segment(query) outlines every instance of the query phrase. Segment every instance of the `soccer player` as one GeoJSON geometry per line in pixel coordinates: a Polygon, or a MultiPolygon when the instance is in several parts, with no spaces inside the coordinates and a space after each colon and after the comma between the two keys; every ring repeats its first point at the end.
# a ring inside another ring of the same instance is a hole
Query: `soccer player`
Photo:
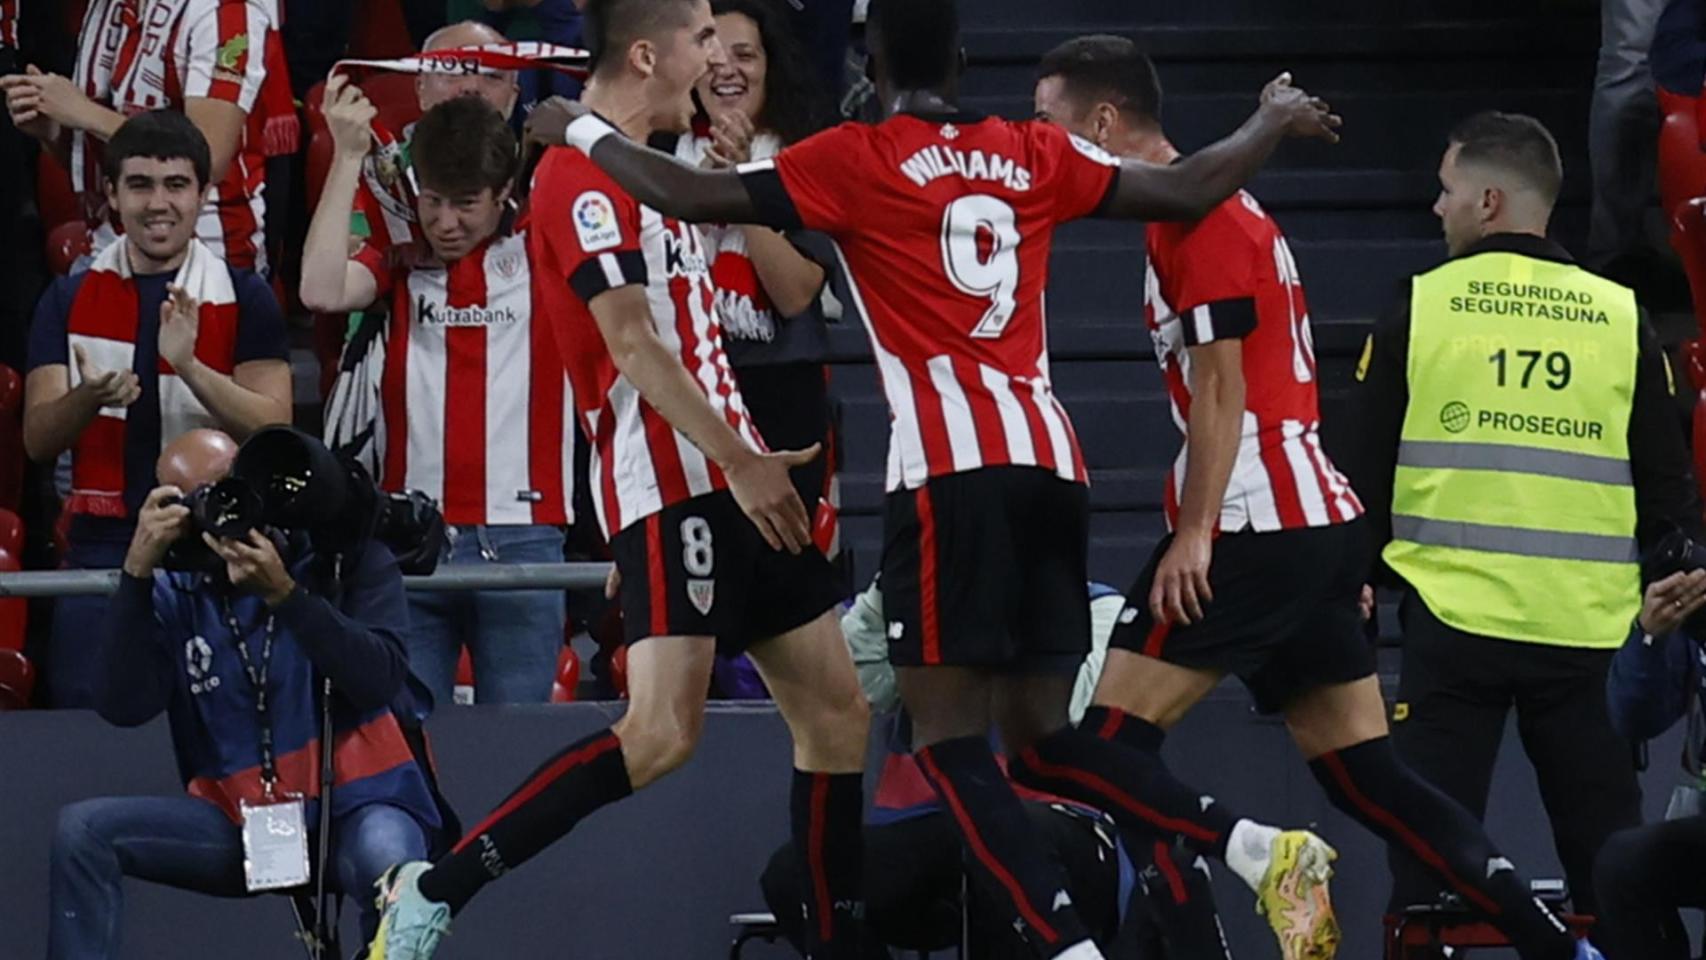
{"type": "MultiPolygon", "coordinates": [[[[852,283],[854,307],[867,323],[892,413],[882,579],[897,682],[913,720],[918,763],[956,820],[971,852],[974,879],[1011,906],[1014,921],[1041,957],[1099,958],[1060,879],[994,760],[986,733],[993,715],[1007,749],[1016,752],[1065,730],[1072,677],[1090,642],[1084,591],[1088,526],[1086,471],[1070,424],[1049,383],[1042,298],[1052,233],[1058,223],[1089,215],[1156,218],[1200,218],[1244,182],[1286,134],[1336,139],[1337,117],[1282,76],[1267,87],[1257,112],[1236,134],[1173,166],[1121,161],[1051,125],[981,116],[958,107],[959,21],[953,0],[893,0],[873,7],[869,26],[879,90],[892,115],[878,126],[842,125],[735,171],[700,171],[645,148],[581,106],[558,101],[538,108],[529,124],[535,139],[563,138],[579,147],[643,203],[684,219],[821,230],[839,241],[852,283]]],[[[1267,867],[1254,881],[1273,904],[1272,921],[1323,900],[1329,850],[1317,837],[1296,831],[1254,857],[1267,867]]]]}
{"type": "MultiPolygon", "coordinates": [[[[528,860],[597,809],[659,779],[689,759],[698,737],[715,654],[748,651],[794,734],[791,822],[802,875],[810,878],[809,945],[815,960],[856,957],[861,924],[860,834],[869,711],[838,627],[839,584],[830,563],[812,545],[808,515],[788,475],[818,451],[767,452],[753,429],[724,354],[706,259],[696,228],[642,205],[577,151],[549,151],[535,173],[528,240],[530,260],[590,448],[590,479],[596,511],[614,554],[628,643],[629,708],[616,724],[569,746],[547,761],[440,862],[403,864],[381,884],[386,905],[372,947],[373,960],[430,958],[454,915],[487,883],[528,860]]],[[[706,0],[593,0],[586,8],[595,57],[584,101],[636,139],[687,129],[694,112],[692,86],[724,57],[706,0]]]]}
{"type": "MultiPolygon", "coordinates": [[[[1163,733],[1229,672],[1242,678],[1262,712],[1279,712],[1336,807],[1428,865],[1470,904],[1486,912],[1529,960],[1593,956],[1585,943],[1577,945],[1465,810],[1400,764],[1389,743],[1383,703],[1359,607],[1367,561],[1362,505],[1320,447],[1316,371],[1303,288],[1283,234],[1254,198],[1242,191],[1196,222],[1149,224],[1145,315],[1184,442],[1163,498],[1170,529],[1134,586],[1111,640],[1106,669],[1082,727],[1132,747],[1125,769],[1105,769],[1071,738],[1047,738],[1022,755],[1014,776],[1123,814],[1127,823],[1182,835],[1207,853],[1223,841],[1226,862],[1242,874],[1247,843],[1266,849],[1265,830],[1219,804],[1202,807],[1198,792],[1171,780],[1157,754],[1163,733]],[[1093,783],[1079,773],[1087,767],[1104,779],[1093,783]]],[[[1035,94],[1036,113],[1120,156],[1166,165],[1180,156],[1161,128],[1161,89],[1151,61],[1126,38],[1094,36],[1068,41],[1044,57],[1035,94]]],[[[1319,943],[1302,945],[1302,956],[1329,955],[1322,926],[1319,943]]]]}

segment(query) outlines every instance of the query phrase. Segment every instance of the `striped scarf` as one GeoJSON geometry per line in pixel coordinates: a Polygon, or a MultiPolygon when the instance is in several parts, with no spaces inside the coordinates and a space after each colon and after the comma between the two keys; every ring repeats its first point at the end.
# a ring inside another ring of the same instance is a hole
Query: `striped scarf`
{"type": "MultiPolygon", "coordinates": [[[[67,323],[72,388],[83,380],[74,354],[79,346],[95,366],[105,370],[133,370],[140,309],[139,296],[127,255],[128,243],[112,243],[96,257],[74,298],[67,323]]],[[[71,512],[125,518],[125,452],[128,407],[104,407],[79,437],[73,451],[71,512]]],[[[234,368],[238,313],[234,288],[228,266],[200,241],[192,238],[188,255],[173,281],[201,303],[195,355],[213,371],[230,376],[234,368]]],[[[218,426],[217,422],[162,356],[157,365],[161,447],[192,429],[218,426]]]]}

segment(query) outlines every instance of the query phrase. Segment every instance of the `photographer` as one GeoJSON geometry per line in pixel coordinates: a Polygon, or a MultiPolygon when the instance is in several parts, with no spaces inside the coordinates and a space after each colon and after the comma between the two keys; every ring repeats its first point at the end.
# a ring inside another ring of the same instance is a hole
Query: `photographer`
{"type": "Polygon", "coordinates": [[[1706,568],[1672,573],[1648,586],[1635,629],[1612,661],[1607,681],[1607,702],[1612,723],[1621,735],[1633,739],[1656,737],[1686,714],[1691,718],[1684,744],[1685,783],[1677,788],[1666,821],[1624,830],[1611,836],[1602,849],[1595,868],[1606,956],[1614,960],[1685,960],[1693,955],[1678,907],[1706,907],[1706,876],[1699,867],[1706,854],[1706,817],[1701,814],[1702,789],[1706,784],[1706,764],[1702,763],[1703,744],[1702,703],[1706,701],[1706,652],[1694,630],[1681,629],[1686,621],[1706,604],[1706,568]]]}
{"type": "Polygon", "coordinates": [[[156,467],[164,485],[148,494],[107,613],[97,688],[98,710],[112,724],[135,727],[166,711],[186,797],[105,798],[82,801],[62,809],[52,853],[49,958],[61,960],[117,957],[125,875],[221,897],[305,885],[319,817],[322,682],[330,679],[336,748],[329,882],[361,903],[365,937],[378,923],[369,890],[392,864],[425,858],[443,822],[425,764],[418,762],[392,705],[408,716],[407,664],[400,631],[407,617],[401,574],[388,548],[370,540],[344,553],[336,584],[304,534],[258,528],[242,539],[219,539],[203,529],[213,520],[197,492],[230,475],[238,452],[228,435],[199,429],[169,444],[156,467]],[[169,554],[180,563],[196,537],[211,550],[213,562],[197,572],[164,569],[169,554]]]}

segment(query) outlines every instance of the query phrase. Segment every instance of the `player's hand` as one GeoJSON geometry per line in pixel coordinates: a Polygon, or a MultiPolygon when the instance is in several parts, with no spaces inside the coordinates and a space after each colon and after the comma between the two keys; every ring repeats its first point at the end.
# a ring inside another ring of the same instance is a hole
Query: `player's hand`
{"type": "Polygon", "coordinates": [[[1288,136],[1316,138],[1335,143],[1339,142],[1338,128],[1342,126],[1342,118],[1331,112],[1330,105],[1320,98],[1310,96],[1306,91],[1292,85],[1292,78],[1289,71],[1280,74],[1263,89],[1261,96],[1261,109],[1272,112],[1284,121],[1288,136]]]}
{"type": "Polygon", "coordinates": [[[43,93],[36,81],[41,72],[29,66],[26,73],[8,75],[0,78],[0,90],[4,90],[8,114],[13,125],[25,133],[43,142],[57,141],[62,128],[53,118],[43,111],[43,93]]]}
{"type": "Polygon", "coordinates": [[[1375,591],[1372,585],[1366,583],[1361,589],[1359,597],[1359,609],[1362,621],[1367,622],[1374,616],[1376,605],[1376,598],[1375,591]]]}
{"type": "Polygon", "coordinates": [[[566,144],[566,132],[568,125],[578,118],[592,111],[582,103],[559,96],[553,96],[535,106],[528,115],[524,124],[523,147],[524,155],[536,145],[540,147],[561,146],[566,144]]]}
{"type": "Polygon", "coordinates": [[[751,160],[751,145],[756,132],[754,125],[744,112],[737,109],[729,111],[719,116],[712,122],[711,131],[712,145],[707,149],[703,164],[710,169],[726,169],[751,160]]]}
{"type": "Polygon", "coordinates": [[[218,538],[207,532],[202,533],[204,542],[226,563],[228,581],[235,587],[261,596],[270,607],[276,607],[289,597],[297,585],[286,569],[279,553],[271,539],[258,530],[251,530],[244,540],[218,538]]]}
{"type": "Polygon", "coordinates": [[[819,455],[822,444],[815,444],[806,450],[758,453],[724,470],[731,493],[743,511],[753,522],[771,548],[797,554],[813,546],[810,519],[789,475],[791,468],[809,463],[819,455]]]}
{"type": "Polygon", "coordinates": [[[159,355],[169,363],[181,375],[196,363],[195,347],[199,329],[199,314],[200,302],[179,285],[169,284],[168,295],[160,307],[158,342],[159,355]]]}
{"type": "Polygon", "coordinates": [[[342,74],[334,74],[326,80],[321,111],[333,139],[335,149],[342,156],[363,158],[369,150],[372,142],[371,123],[377,115],[377,108],[370,102],[361,89],[342,74]]]}
{"type": "Polygon", "coordinates": [[[1706,570],[1693,570],[1673,574],[1649,585],[1646,589],[1638,621],[1642,630],[1652,636],[1662,635],[1677,629],[1692,615],[1706,605],[1706,570]]]}
{"type": "Polygon", "coordinates": [[[80,383],[78,389],[86,391],[100,408],[129,406],[140,397],[140,378],[131,370],[104,370],[92,361],[82,345],[73,345],[73,352],[78,368],[80,383]]]}
{"type": "Polygon", "coordinates": [[[1157,568],[1148,600],[1151,614],[1158,623],[1188,624],[1203,619],[1205,606],[1214,599],[1208,577],[1212,555],[1212,534],[1205,532],[1177,532],[1157,568]]]}
{"type": "Polygon", "coordinates": [[[177,486],[165,485],[151,490],[138,514],[136,529],[122,565],[124,572],[133,577],[148,578],[164,558],[172,544],[190,531],[190,509],[181,503],[182,491],[177,486]]]}

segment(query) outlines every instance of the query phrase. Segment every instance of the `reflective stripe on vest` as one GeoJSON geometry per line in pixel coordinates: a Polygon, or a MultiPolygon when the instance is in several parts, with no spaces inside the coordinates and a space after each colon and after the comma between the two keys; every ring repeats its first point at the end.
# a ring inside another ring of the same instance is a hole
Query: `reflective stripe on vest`
{"type": "Polygon", "coordinates": [[[1407,406],[1393,492],[1393,539],[1382,554],[1443,623],[1477,635],[1565,646],[1609,648],[1619,646],[1640,603],[1633,491],[1626,440],[1635,384],[1639,317],[1632,292],[1574,266],[1500,251],[1456,259],[1412,280],[1407,406]]]}

